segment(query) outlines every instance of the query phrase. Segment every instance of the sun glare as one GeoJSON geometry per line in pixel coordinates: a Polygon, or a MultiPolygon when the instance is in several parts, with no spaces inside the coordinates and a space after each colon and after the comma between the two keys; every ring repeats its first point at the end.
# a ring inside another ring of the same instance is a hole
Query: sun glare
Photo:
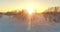
{"type": "Polygon", "coordinates": [[[30,14],[32,14],[34,11],[34,7],[32,6],[28,6],[27,8],[27,12],[30,14]]]}

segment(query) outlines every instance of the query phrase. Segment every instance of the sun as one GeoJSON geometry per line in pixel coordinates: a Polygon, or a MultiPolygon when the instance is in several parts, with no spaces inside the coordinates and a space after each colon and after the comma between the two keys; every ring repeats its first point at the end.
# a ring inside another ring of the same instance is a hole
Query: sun
{"type": "Polygon", "coordinates": [[[29,6],[27,7],[27,11],[30,15],[31,14],[34,12],[34,6],[29,6]]]}

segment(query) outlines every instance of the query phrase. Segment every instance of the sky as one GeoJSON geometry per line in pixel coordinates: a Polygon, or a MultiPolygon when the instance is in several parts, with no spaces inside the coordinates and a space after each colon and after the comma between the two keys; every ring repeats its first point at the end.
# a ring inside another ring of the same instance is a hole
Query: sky
{"type": "MultiPolygon", "coordinates": [[[[44,10],[45,10],[50,7],[56,6],[60,6],[60,0],[0,0],[0,11],[3,12],[15,10],[19,10],[24,9],[29,6],[34,6],[34,9],[43,11],[44,10]]],[[[38,10],[38,12],[39,12],[39,11],[38,10]]]]}

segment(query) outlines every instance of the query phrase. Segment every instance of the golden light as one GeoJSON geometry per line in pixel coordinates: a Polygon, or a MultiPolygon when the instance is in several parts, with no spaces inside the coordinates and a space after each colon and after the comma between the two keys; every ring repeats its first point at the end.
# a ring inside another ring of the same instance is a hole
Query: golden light
{"type": "Polygon", "coordinates": [[[34,6],[29,6],[26,8],[28,13],[31,14],[34,12],[34,6]]]}
{"type": "Polygon", "coordinates": [[[28,7],[27,5],[27,9],[26,7],[28,14],[28,25],[27,30],[30,31],[31,29],[31,21],[32,13],[34,13],[34,6],[30,5],[28,7]]]}

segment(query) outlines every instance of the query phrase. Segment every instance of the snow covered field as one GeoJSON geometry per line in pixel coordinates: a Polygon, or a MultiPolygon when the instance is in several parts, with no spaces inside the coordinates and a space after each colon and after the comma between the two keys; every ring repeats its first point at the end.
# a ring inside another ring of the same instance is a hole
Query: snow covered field
{"type": "MultiPolygon", "coordinates": [[[[12,16],[2,15],[4,16],[0,17],[0,32],[28,32],[27,27],[28,29],[28,26],[27,21],[24,21],[20,19],[19,20],[16,18],[15,18],[12,16]]],[[[60,32],[60,23],[50,22],[48,21],[50,20],[46,20],[46,18],[41,14],[37,15],[36,15],[33,17],[32,18],[31,23],[32,21],[31,26],[31,28],[29,32],[60,32]]],[[[48,17],[48,19],[49,19],[49,18],[48,17]]]]}

